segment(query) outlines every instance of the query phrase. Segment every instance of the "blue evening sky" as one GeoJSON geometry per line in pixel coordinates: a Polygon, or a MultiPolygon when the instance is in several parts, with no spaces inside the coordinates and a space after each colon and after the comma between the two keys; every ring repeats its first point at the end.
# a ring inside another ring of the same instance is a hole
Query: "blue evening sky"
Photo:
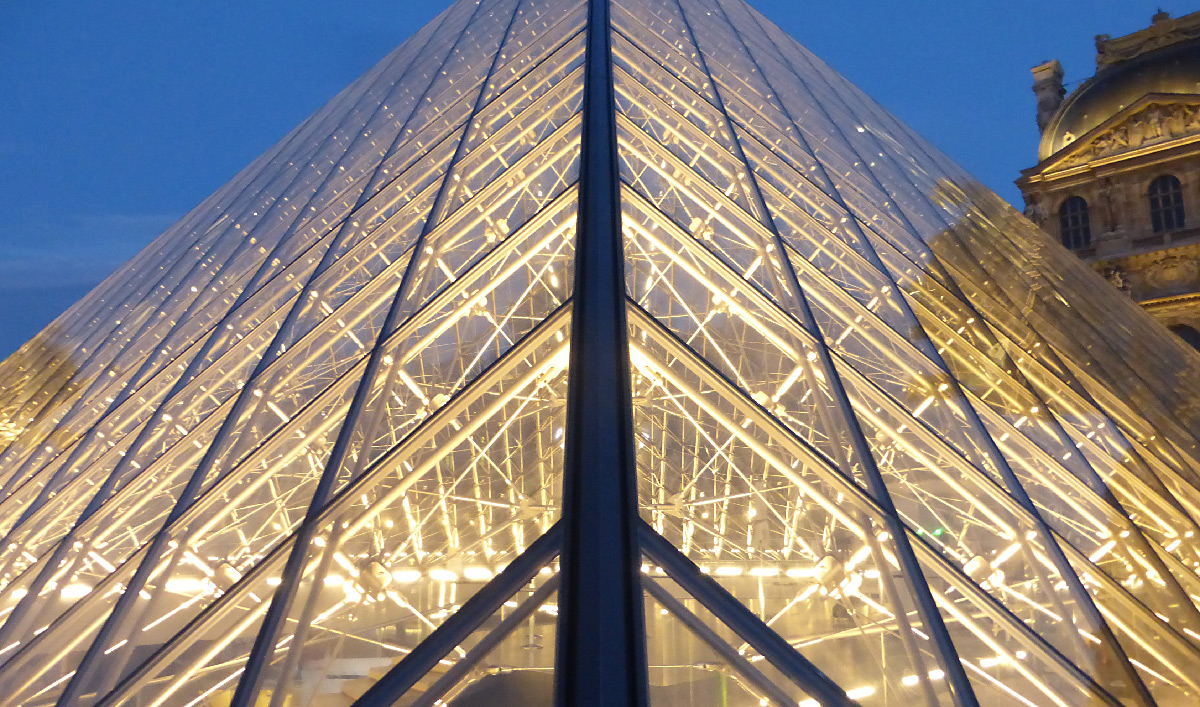
{"type": "MultiPolygon", "coordinates": [[[[360,0],[350,3],[307,0],[178,1],[174,0],[0,2],[0,326],[0,359],[11,352],[163,230],[432,17],[449,1],[360,0]]],[[[1021,203],[1012,179],[1034,162],[1037,138],[1029,67],[1052,57],[1064,62],[1068,83],[1092,74],[1095,33],[1118,35],[1144,27],[1159,6],[1177,16],[1197,8],[1184,3],[1147,0],[1028,0],[910,3],[881,0],[843,1],[751,0],[756,7],[1007,199],[1021,203]]]]}

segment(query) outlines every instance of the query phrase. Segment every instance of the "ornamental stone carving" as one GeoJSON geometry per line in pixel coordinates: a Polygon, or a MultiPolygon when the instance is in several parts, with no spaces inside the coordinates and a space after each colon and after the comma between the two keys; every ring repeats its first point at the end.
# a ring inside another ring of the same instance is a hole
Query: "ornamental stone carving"
{"type": "Polygon", "coordinates": [[[1106,34],[1096,35],[1095,40],[1097,69],[1132,59],[1155,50],[1183,42],[1200,38],[1200,17],[1196,17],[1194,13],[1178,18],[1170,18],[1167,13],[1160,12],[1154,16],[1152,26],[1123,37],[1114,38],[1106,34]]]}
{"type": "Polygon", "coordinates": [[[1200,264],[1196,260],[1175,255],[1168,255],[1148,266],[1145,272],[1146,283],[1157,290],[1176,290],[1189,286],[1196,281],[1197,277],[1200,273],[1200,264]]]}
{"type": "Polygon", "coordinates": [[[1030,195],[1027,199],[1026,206],[1023,213],[1025,217],[1036,224],[1040,227],[1044,225],[1047,219],[1047,212],[1040,199],[1037,195],[1030,195]]]}
{"type": "Polygon", "coordinates": [[[1200,133],[1200,105],[1182,104],[1171,105],[1155,103],[1136,113],[1079,148],[1064,161],[1069,165],[1080,164],[1152,144],[1200,133]]]}
{"type": "Polygon", "coordinates": [[[1131,289],[1131,285],[1127,276],[1123,269],[1118,266],[1112,265],[1104,269],[1100,274],[1111,284],[1126,294],[1130,294],[1131,289]]]}

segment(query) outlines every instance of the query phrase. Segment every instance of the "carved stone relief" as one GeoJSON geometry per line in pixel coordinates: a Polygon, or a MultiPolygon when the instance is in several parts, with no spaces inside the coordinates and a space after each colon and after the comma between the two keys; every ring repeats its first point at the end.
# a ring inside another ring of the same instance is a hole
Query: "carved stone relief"
{"type": "Polygon", "coordinates": [[[1067,166],[1084,163],[1151,144],[1200,133],[1200,105],[1176,104],[1152,104],[1095,138],[1066,159],[1067,166]]]}

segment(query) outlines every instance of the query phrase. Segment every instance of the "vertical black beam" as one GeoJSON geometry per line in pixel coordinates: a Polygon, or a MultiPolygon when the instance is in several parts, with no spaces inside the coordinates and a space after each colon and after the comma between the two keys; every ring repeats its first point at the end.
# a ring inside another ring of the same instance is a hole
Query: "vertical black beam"
{"type": "Polygon", "coordinates": [[[583,103],[579,203],[569,377],[563,498],[564,548],[561,561],[560,611],[557,634],[555,686],[559,707],[639,707],[648,704],[643,604],[636,533],[637,495],[621,230],[609,12],[609,0],[589,0],[583,103]]]}

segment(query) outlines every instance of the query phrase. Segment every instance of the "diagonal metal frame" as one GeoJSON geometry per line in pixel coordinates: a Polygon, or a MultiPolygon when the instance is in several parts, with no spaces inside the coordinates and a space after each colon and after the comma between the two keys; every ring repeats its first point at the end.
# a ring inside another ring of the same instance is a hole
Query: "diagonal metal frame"
{"type": "MultiPolygon", "coordinates": [[[[507,600],[532,580],[539,570],[561,553],[563,538],[563,523],[561,519],[468,600],[404,658],[396,664],[355,702],[353,707],[390,707],[453,650],[461,644],[489,618],[494,615],[507,600]]],[[[543,583],[527,601],[528,613],[516,620],[523,620],[558,587],[558,579],[555,575],[554,580],[543,583]]],[[[484,654],[507,634],[503,625],[497,628],[478,646],[485,646],[484,654]]],[[[456,677],[467,670],[480,656],[476,648],[458,661],[464,668],[452,671],[456,677]]],[[[519,610],[505,621],[519,614],[519,610]]],[[[450,678],[452,672],[448,672],[445,678],[450,678]]]]}
{"type": "MultiPolygon", "coordinates": [[[[383,348],[380,344],[399,323],[405,297],[410,289],[417,262],[415,258],[410,261],[375,342],[351,404],[317,487],[314,491],[305,520],[297,531],[297,539],[267,613],[263,620],[244,672],[231,702],[231,707],[247,707],[255,702],[263,669],[300,584],[300,576],[317,528],[315,521],[328,498],[334,482],[348,455],[355,430],[371,396],[374,382],[384,364],[383,348]]],[[[454,166],[465,148],[469,130],[460,139],[432,207],[412,250],[419,253],[447,196],[454,166]]],[[[498,43],[492,63],[480,85],[479,92],[467,123],[468,128],[484,104],[485,88],[499,62],[505,41],[512,28],[521,0],[517,0],[507,26],[498,43]]],[[[485,5],[481,1],[466,24],[469,28],[485,5]]]]}
{"type": "Polygon", "coordinates": [[[649,577],[642,577],[642,585],[646,592],[695,636],[707,645],[734,669],[761,691],[778,707],[790,707],[794,700],[766,677],[745,657],[721,638],[709,625],[690,611],[666,589],[649,577]]]}
{"type": "MultiPolygon", "coordinates": [[[[783,258],[784,244],[763,198],[755,172],[747,168],[750,194],[763,215],[764,223],[772,233],[773,243],[782,262],[780,266],[807,329],[815,335],[817,360],[836,403],[838,417],[850,437],[850,444],[858,461],[864,468],[868,483],[877,501],[883,509],[885,522],[894,540],[901,564],[917,605],[918,612],[940,654],[942,666],[954,688],[955,697],[963,707],[977,707],[977,703],[948,631],[919,566],[888,490],[835,367],[829,347],[821,335],[819,326],[791,264],[783,258]]],[[[703,71],[711,82],[719,111],[723,114],[733,136],[733,145],[740,163],[748,164],[733,123],[721,97],[721,91],[707,64],[682,0],[676,0],[679,10],[703,71]]],[[[744,39],[739,36],[745,56],[753,59],[744,39]]]]}
{"type": "MultiPolygon", "coordinates": [[[[1153,705],[1154,701],[1140,676],[1130,663],[1128,657],[1067,559],[1055,536],[1026,492],[992,438],[983,425],[972,405],[966,405],[965,410],[977,436],[983,440],[986,450],[996,465],[1010,493],[1026,511],[1032,519],[1060,576],[1066,583],[1076,604],[1091,623],[1105,645],[1117,658],[1119,668],[1127,681],[1135,687],[1138,703],[1145,706],[1153,705]]],[[[840,134],[844,131],[829,114],[822,102],[818,101],[802,75],[793,66],[792,71],[798,83],[809,92],[810,101],[825,117],[828,123],[840,134]]],[[[947,380],[953,391],[963,400],[969,399],[954,375],[947,375],[947,380]]],[[[740,32],[730,19],[721,0],[712,0],[721,8],[730,29],[745,44],[740,32]]],[[[791,67],[790,61],[759,24],[759,28],[786,64],[791,67]]],[[[930,353],[943,372],[950,373],[949,367],[937,351],[930,353]]],[[[896,206],[910,231],[917,231],[904,212],[902,204],[898,200],[896,206]]],[[[891,194],[867,166],[865,170],[885,194],[891,194]]],[[[921,325],[905,300],[901,304],[910,320],[921,325]]],[[[842,134],[842,140],[859,159],[860,163],[867,164],[847,138],[842,134]]],[[[781,102],[780,107],[798,129],[797,136],[803,140],[799,125],[781,102]]],[[[876,266],[897,286],[886,269],[876,266]]],[[[763,74],[763,81],[774,91],[768,78],[763,74]]],[[[890,161],[890,156],[881,150],[882,159],[890,161]]],[[[872,248],[868,251],[878,262],[878,257],[872,248]]],[[[870,243],[860,232],[860,236],[869,247],[870,243]]],[[[857,221],[852,218],[853,228],[858,229],[857,221]]],[[[746,51],[752,57],[751,51],[747,45],[746,51]]],[[[849,209],[843,200],[843,207],[849,209]]]]}
{"type": "Polygon", "coordinates": [[[826,707],[857,707],[857,703],[850,699],[842,689],[714,580],[706,575],[683,553],[641,520],[638,525],[638,537],[642,551],[665,571],[667,575],[769,662],[813,698],[826,707]]]}
{"type": "MultiPolygon", "coordinates": [[[[169,541],[167,530],[172,524],[189,506],[205,477],[208,468],[213,462],[222,445],[214,440],[169,514],[152,541],[145,560],[140,565],[81,661],[77,670],[59,697],[59,704],[71,705],[79,699],[83,686],[89,677],[91,668],[105,652],[105,647],[113,634],[120,630],[127,621],[129,612],[148,580],[153,568],[169,541]]],[[[210,337],[204,348],[193,360],[189,367],[197,366],[218,337],[210,337]]],[[[235,312],[240,304],[256,289],[248,285],[242,291],[230,312],[235,312]]],[[[175,384],[181,388],[191,376],[184,374],[175,384]]],[[[479,10],[478,4],[465,25],[470,25],[479,10]]],[[[334,169],[330,169],[326,181],[338,172],[334,169]]],[[[282,237],[276,247],[281,247],[287,240],[282,237]]],[[[453,50],[453,44],[447,50],[447,58],[453,50]]],[[[64,540],[59,547],[68,547],[68,543],[64,540]]],[[[255,279],[266,271],[260,270],[255,279]]],[[[149,430],[148,426],[143,429],[143,435],[149,430]]],[[[217,332],[223,328],[218,325],[217,332]]],[[[247,245],[250,239],[244,241],[247,245]]]]}

